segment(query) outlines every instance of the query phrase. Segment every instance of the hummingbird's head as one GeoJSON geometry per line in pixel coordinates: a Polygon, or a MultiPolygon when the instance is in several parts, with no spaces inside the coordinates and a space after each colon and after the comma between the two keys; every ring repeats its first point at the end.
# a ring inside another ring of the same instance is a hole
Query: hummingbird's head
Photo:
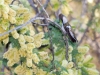
{"type": "Polygon", "coordinates": [[[66,17],[62,14],[59,14],[59,20],[61,20],[63,24],[66,24],[68,21],[66,17]]]}

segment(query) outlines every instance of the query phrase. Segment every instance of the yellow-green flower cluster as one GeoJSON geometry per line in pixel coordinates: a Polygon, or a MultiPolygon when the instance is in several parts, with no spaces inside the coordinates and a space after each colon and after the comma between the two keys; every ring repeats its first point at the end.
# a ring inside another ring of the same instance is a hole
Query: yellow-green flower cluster
{"type": "Polygon", "coordinates": [[[67,61],[68,60],[63,60],[62,62],[62,66],[67,69],[68,72],[64,71],[61,72],[61,75],[82,75],[82,72],[84,72],[84,69],[87,74],[88,72],[88,75],[99,75],[99,71],[96,70],[96,66],[91,62],[93,58],[92,57],[92,56],[88,54],[89,55],[85,55],[89,50],[90,49],[86,46],[79,46],[77,51],[75,51],[79,53],[75,54],[77,55],[73,57],[72,55],[73,47],[71,46],[69,46],[69,60],[67,61]],[[76,61],[74,62],[72,62],[72,56],[76,61]],[[76,67],[78,68],[75,68],[76,67]]]}
{"type": "Polygon", "coordinates": [[[14,72],[18,75],[33,75],[33,73],[31,69],[29,69],[23,64],[24,65],[20,65],[15,68],[14,72]]]}
{"type": "MultiPolygon", "coordinates": [[[[0,21],[0,33],[3,33],[9,30],[10,29],[12,29],[16,27],[14,25],[19,25],[24,23],[31,18],[30,13],[27,7],[26,9],[24,6],[19,6],[21,5],[17,6],[19,5],[10,5],[13,0],[0,0],[0,18],[1,16],[0,21]],[[13,27],[12,25],[13,24],[13,27]]],[[[9,37],[8,36],[9,34],[5,35],[0,37],[0,41],[3,41],[4,44],[7,44],[9,41],[9,37]]],[[[19,35],[16,30],[12,32],[12,36],[16,39],[20,36],[19,35]]],[[[26,28],[22,29],[21,29],[20,33],[21,31],[24,35],[25,33],[28,29],[24,29],[26,28]]]]}
{"type": "Polygon", "coordinates": [[[3,57],[7,59],[8,59],[7,65],[9,66],[13,66],[15,63],[19,62],[20,58],[19,53],[17,48],[11,48],[9,49],[8,50],[8,51],[4,53],[3,57]]]}
{"type": "MultiPolygon", "coordinates": [[[[8,60],[7,64],[8,66],[12,66],[16,63],[19,63],[21,57],[25,57],[26,59],[27,60],[23,62],[26,67],[31,67],[33,66],[33,61],[36,65],[37,64],[41,61],[40,60],[37,54],[35,53],[33,53],[33,49],[36,48],[40,47],[42,44],[42,39],[44,36],[43,32],[37,33],[39,34],[34,34],[34,36],[31,36],[22,34],[18,34],[17,31],[16,30],[11,33],[14,39],[15,37],[16,41],[17,39],[20,45],[20,48],[19,49],[10,47],[7,52],[4,53],[3,57],[7,59],[8,60]],[[18,35],[19,36],[15,36],[17,33],[18,35]]],[[[22,73],[23,75],[25,74],[23,73],[28,74],[32,75],[32,71],[33,73],[32,69],[27,70],[29,69],[27,68],[25,69],[23,66],[19,65],[19,66],[15,68],[15,72],[16,74],[20,74],[21,70],[22,71],[21,75],[22,73]]],[[[40,56],[44,58],[44,60],[48,58],[48,53],[46,52],[39,52],[40,56]]],[[[37,69],[40,70],[42,73],[42,70],[44,74],[45,72],[41,69],[37,69]]],[[[37,75],[41,75],[38,73],[41,73],[37,71],[37,75]]]]}

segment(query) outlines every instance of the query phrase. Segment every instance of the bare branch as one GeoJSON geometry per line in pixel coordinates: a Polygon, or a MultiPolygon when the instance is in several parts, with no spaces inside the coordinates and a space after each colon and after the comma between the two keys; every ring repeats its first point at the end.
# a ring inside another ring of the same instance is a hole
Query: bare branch
{"type": "Polygon", "coordinates": [[[32,0],[28,0],[28,2],[29,2],[31,7],[33,7],[36,13],[39,13],[38,9],[35,5],[34,1],[32,0]]]}
{"type": "Polygon", "coordinates": [[[46,14],[49,19],[49,15],[48,14],[41,3],[40,2],[39,0],[36,1],[39,3],[43,10],[46,14]]]}

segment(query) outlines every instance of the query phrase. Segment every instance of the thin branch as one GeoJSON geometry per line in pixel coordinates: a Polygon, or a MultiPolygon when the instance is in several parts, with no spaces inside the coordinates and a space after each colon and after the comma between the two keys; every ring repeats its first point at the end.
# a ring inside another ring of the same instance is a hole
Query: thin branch
{"type": "Polygon", "coordinates": [[[36,14],[39,13],[38,9],[35,5],[35,2],[32,0],[28,0],[28,2],[29,2],[31,7],[35,10],[36,14]]]}
{"type": "Polygon", "coordinates": [[[48,14],[41,3],[40,2],[39,0],[36,1],[39,3],[43,10],[46,14],[49,19],[49,15],[48,14]]]}
{"type": "Polygon", "coordinates": [[[1,34],[0,35],[1,36],[3,36],[15,30],[17,30],[27,25],[33,21],[38,19],[40,18],[35,18],[39,15],[37,15],[33,18],[32,18],[23,24],[19,26],[15,27],[15,28],[8,31],[1,34]]]}
{"type": "Polygon", "coordinates": [[[41,24],[35,22],[33,23],[41,26],[47,26],[47,24],[41,24]]]}
{"type": "Polygon", "coordinates": [[[48,5],[48,4],[50,1],[51,0],[46,0],[45,4],[44,5],[44,9],[46,9],[48,5]]]}
{"type": "Polygon", "coordinates": [[[11,3],[11,6],[15,1],[17,0],[13,0],[11,3]]]}

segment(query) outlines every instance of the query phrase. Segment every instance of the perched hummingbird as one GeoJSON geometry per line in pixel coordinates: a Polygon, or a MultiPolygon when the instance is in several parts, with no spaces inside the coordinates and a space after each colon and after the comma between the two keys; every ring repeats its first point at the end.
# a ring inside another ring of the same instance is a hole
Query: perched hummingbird
{"type": "Polygon", "coordinates": [[[59,18],[62,22],[62,26],[67,35],[68,35],[69,39],[73,42],[78,42],[78,41],[74,33],[71,28],[70,24],[69,24],[67,19],[63,14],[59,14],[59,18]]]}

